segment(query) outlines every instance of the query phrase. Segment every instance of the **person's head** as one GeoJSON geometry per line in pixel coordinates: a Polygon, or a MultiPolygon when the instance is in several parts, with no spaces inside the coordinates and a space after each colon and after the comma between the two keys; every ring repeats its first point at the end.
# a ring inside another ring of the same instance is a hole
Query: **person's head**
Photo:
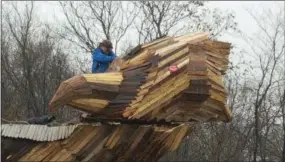
{"type": "Polygon", "coordinates": [[[106,54],[112,51],[113,47],[112,43],[108,40],[103,40],[100,44],[99,46],[105,54],[106,54]]]}

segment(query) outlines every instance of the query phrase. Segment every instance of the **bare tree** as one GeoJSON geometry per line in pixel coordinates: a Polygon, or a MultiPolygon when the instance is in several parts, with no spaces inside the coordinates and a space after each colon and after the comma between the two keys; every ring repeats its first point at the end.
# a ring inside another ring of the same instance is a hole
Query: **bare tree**
{"type": "Polygon", "coordinates": [[[212,11],[204,6],[204,2],[198,1],[181,2],[171,1],[141,1],[139,2],[134,2],[134,5],[141,9],[140,18],[135,20],[135,25],[136,29],[139,34],[139,43],[141,43],[154,40],[165,35],[174,35],[183,33],[187,32],[200,31],[207,31],[211,33],[213,37],[219,36],[220,34],[229,29],[236,29],[236,24],[234,21],[234,15],[230,13],[223,14],[220,10],[216,9],[212,11]]]}
{"type": "Polygon", "coordinates": [[[137,15],[138,11],[127,2],[115,1],[91,1],[89,2],[60,2],[64,13],[67,20],[67,24],[64,24],[64,32],[66,32],[74,38],[64,37],[68,40],[79,46],[87,52],[92,53],[98,42],[103,39],[108,39],[114,41],[115,47],[115,52],[117,52],[117,47],[120,42],[125,35],[132,24],[137,15]],[[73,40],[75,37],[77,40],[73,40]]]}
{"type": "MultiPolygon", "coordinates": [[[[280,99],[280,106],[282,114],[282,126],[283,132],[280,134],[283,134],[282,139],[283,137],[282,152],[282,161],[285,162],[285,89],[283,85],[283,91],[280,96],[281,96],[280,99]]],[[[285,78],[284,79],[285,81],[285,78]]]]}
{"type": "MultiPolygon", "coordinates": [[[[256,79],[257,84],[255,90],[256,96],[253,104],[254,110],[255,128],[254,126],[255,132],[255,144],[253,152],[253,160],[257,162],[258,152],[260,148],[259,144],[261,143],[261,126],[260,119],[261,113],[261,108],[265,103],[271,88],[275,86],[280,80],[276,80],[277,72],[277,67],[283,57],[285,44],[284,41],[284,34],[282,31],[282,27],[284,19],[280,16],[284,14],[284,10],[280,9],[280,13],[273,14],[273,12],[264,10],[264,13],[260,19],[252,11],[248,10],[248,12],[255,20],[259,27],[261,31],[258,33],[256,41],[252,44],[253,42],[248,41],[251,47],[251,51],[258,60],[258,65],[259,69],[254,69],[260,71],[259,76],[256,76],[257,80],[256,79]]],[[[265,160],[265,156],[262,157],[262,159],[265,160]]],[[[262,156],[261,152],[259,156],[262,156]]]]}
{"type": "Polygon", "coordinates": [[[176,153],[165,156],[162,160],[213,161],[273,161],[280,161],[284,159],[284,105],[284,66],[285,59],[284,50],[284,18],[282,19],[284,12],[280,7],[280,13],[276,10],[264,10],[260,16],[252,11],[250,12],[260,29],[254,37],[245,39],[251,50],[242,50],[240,54],[244,59],[238,63],[232,64],[228,71],[225,79],[228,90],[228,104],[233,113],[233,119],[230,123],[224,124],[217,123],[196,125],[196,127],[176,153]]]}
{"type": "Polygon", "coordinates": [[[183,23],[180,27],[182,21],[185,21],[188,17],[193,16],[197,13],[198,8],[204,4],[203,2],[194,1],[188,2],[161,1],[140,1],[138,2],[133,2],[136,7],[141,9],[140,18],[136,20],[135,27],[139,34],[139,43],[153,40],[163,36],[170,34],[171,29],[178,28],[176,31],[177,33],[179,31],[185,27],[183,23]]]}
{"type": "MultiPolygon", "coordinates": [[[[59,83],[63,80],[71,76],[72,70],[67,63],[66,54],[62,52],[59,40],[56,40],[51,37],[50,29],[36,20],[35,13],[34,2],[18,2],[24,4],[23,10],[18,7],[19,3],[7,2],[5,5],[3,26],[2,30],[6,30],[5,37],[1,34],[2,45],[5,45],[2,49],[1,62],[2,60],[1,68],[7,78],[1,82],[1,87],[6,90],[6,94],[11,96],[6,97],[6,101],[12,98],[13,102],[13,109],[16,113],[14,117],[17,118],[22,118],[42,115],[47,113],[47,104],[59,83]],[[8,92],[8,86],[12,91],[8,92]]],[[[11,106],[9,107],[3,107],[4,111],[9,111],[11,106]]]]}

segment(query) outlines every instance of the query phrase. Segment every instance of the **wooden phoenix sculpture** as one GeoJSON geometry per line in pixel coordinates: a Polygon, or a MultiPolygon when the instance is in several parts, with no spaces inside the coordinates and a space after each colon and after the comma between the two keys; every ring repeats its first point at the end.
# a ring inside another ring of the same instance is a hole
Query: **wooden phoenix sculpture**
{"type": "Polygon", "coordinates": [[[186,135],[190,132],[191,124],[196,122],[215,121],[231,121],[231,112],[226,105],[226,93],[223,83],[222,75],[226,73],[231,44],[222,42],[209,40],[207,33],[194,33],[176,37],[165,37],[146,44],[140,45],[135,48],[123,58],[118,70],[97,74],[85,74],[73,77],[61,83],[57,91],[50,102],[49,109],[54,112],[65,104],[86,112],[88,116],[83,116],[82,122],[66,125],[53,126],[37,125],[6,124],[1,127],[3,145],[2,161],[92,161],[96,162],[131,161],[157,161],[167,151],[172,151],[176,150],[186,135]],[[99,125],[95,124],[97,119],[108,121],[99,125]]]}
{"type": "Polygon", "coordinates": [[[222,76],[227,69],[230,44],[216,41],[209,40],[207,33],[195,33],[176,37],[167,37],[159,39],[153,42],[141,45],[137,47],[125,57],[119,72],[111,72],[96,74],[85,74],[77,76],[63,82],[50,102],[50,110],[54,111],[62,105],[69,105],[75,108],[89,113],[98,118],[113,119],[162,120],[170,122],[174,121],[178,122],[195,121],[229,121],[231,118],[231,112],[226,106],[226,92],[223,83],[222,76]]]}

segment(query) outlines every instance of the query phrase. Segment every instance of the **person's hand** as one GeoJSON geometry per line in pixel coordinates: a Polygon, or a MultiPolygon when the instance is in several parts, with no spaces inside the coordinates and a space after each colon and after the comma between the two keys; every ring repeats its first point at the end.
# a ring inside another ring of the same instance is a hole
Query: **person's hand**
{"type": "Polygon", "coordinates": [[[121,66],[123,63],[123,59],[119,58],[118,56],[111,64],[108,69],[107,72],[119,72],[121,68],[121,66]]]}

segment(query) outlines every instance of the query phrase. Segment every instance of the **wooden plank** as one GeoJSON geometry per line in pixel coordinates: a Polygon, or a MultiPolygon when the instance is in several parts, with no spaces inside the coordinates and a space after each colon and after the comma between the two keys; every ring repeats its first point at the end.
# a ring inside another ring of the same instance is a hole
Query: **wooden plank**
{"type": "Polygon", "coordinates": [[[72,149],[71,149],[73,153],[76,153],[80,151],[92,138],[95,138],[93,137],[97,134],[97,130],[95,129],[93,129],[89,132],[83,137],[82,138],[80,141],[82,141],[72,149]]]}
{"type": "Polygon", "coordinates": [[[97,99],[93,98],[83,98],[81,99],[76,99],[72,100],[72,102],[77,103],[79,103],[87,105],[93,105],[97,107],[95,108],[103,108],[107,106],[109,102],[108,101],[108,100],[97,99]]]}
{"type": "Polygon", "coordinates": [[[183,48],[187,46],[187,43],[183,42],[178,42],[180,43],[176,43],[166,47],[156,50],[155,55],[159,55],[161,57],[165,57],[167,55],[172,53],[173,52],[178,50],[179,49],[183,48]]]}
{"type": "Polygon", "coordinates": [[[109,136],[105,144],[105,148],[106,147],[110,149],[112,149],[117,141],[118,141],[119,138],[122,130],[122,127],[117,127],[113,133],[109,136]]]}
{"type": "Polygon", "coordinates": [[[219,111],[223,111],[224,104],[222,104],[222,103],[211,98],[207,99],[204,103],[204,105],[210,107],[208,108],[212,108],[215,109],[219,111]]]}
{"type": "Polygon", "coordinates": [[[203,45],[212,47],[213,48],[217,48],[228,49],[228,51],[231,47],[231,43],[230,43],[219,41],[206,40],[202,42],[203,45]]]}
{"type": "Polygon", "coordinates": [[[58,160],[66,151],[66,149],[60,149],[59,152],[58,152],[49,160],[52,161],[60,161],[58,160]]]}
{"type": "MultiPolygon", "coordinates": [[[[183,85],[180,87],[175,87],[177,91],[178,92],[165,92],[165,94],[170,94],[168,95],[163,95],[163,97],[161,97],[161,100],[153,104],[145,111],[144,110],[142,114],[141,112],[141,116],[146,114],[155,109],[159,109],[157,108],[163,103],[168,101],[169,100],[170,100],[185,88],[185,86],[189,86],[186,84],[184,85],[183,85]]],[[[139,118],[140,116],[138,115],[135,117],[139,118]]]]}
{"type": "Polygon", "coordinates": [[[170,151],[172,151],[176,150],[182,141],[183,137],[186,136],[186,135],[189,130],[189,126],[185,125],[181,125],[179,126],[174,129],[179,129],[178,133],[173,137],[175,138],[174,141],[170,147],[170,151]]]}
{"type": "Polygon", "coordinates": [[[65,149],[63,149],[63,154],[56,160],[59,161],[63,161],[71,155],[72,155],[71,152],[70,152],[65,149]]]}
{"type": "Polygon", "coordinates": [[[35,155],[34,156],[33,161],[42,161],[55,149],[57,142],[50,142],[52,143],[49,143],[44,147],[40,150],[36,152],[38,153],[35,155]]]}
{"type": "Polygon", "coordinates": [[[113,92],[119,92],[119,85],[120,85],[122,84],[120,83],[117,85],[115,85],[109,84],[110,85],[98,83],[88,83],[89,87],[88,89],[94,89],[102,91],[113,92]]]}
{"type": "Polygon", "coordinates": [[[148,47],[149,50],[154,51],[165,47],[171,45],[175,43],[174,39],[172,38],[170,38],[170,39],[156,44],[150,47],[148,47]]]}
{"type": "Polygon", "coordinates": [[[97,102],[97,99],[74,99],[76,100],[72,100],[69,104],[74,107],[81,108],[83,110],[94,112],[98,112],[104,109],[108,104],[109,103],[105,104],[102,102],[101,101],[97,102]]]}
{"type": "Polygon", "coordinates": [[[129,66],[134,66],[139,64],[143,64],[151,55],[151,52],[148,50],[144,50],[144,51],[129,61],[128,64],[123,67],[124,68],[131,67],[129,66]]]}
{"type": "Polygon", "coordinates": [[[230,109],[226,106],[224,109],[225,116],[226,116],[228,121],[231,121],[232,119],[232,114],[230,109]]]}
{"type": "Polygon", "coordinates": [[[154,45],[160,43],[164,41],[170,40],[171,38],[172,37],[167,37],[169,36],[165,37],[160,39],[158,39],[149,43],[146,43],[141,46],[141,48],[146,48],[154,45]]]}
{"type": "Polygon", "coordinates": [[[47,153],[47,155],[43,160],[43,161],[47,161],[47,162],[51,161],[51,159],[57,155],[61,150],[62,148],[60,147],[60,143],[56,141],[55,142],[51,142],[53,143],[52,146],[53,147],[49,147],[51,148],[47,150],[48,155],[47,153]]]}
{"type": "Polygon", "coordinates": [[[174,54],[160,61],[158,65],[159,68],[165,65],[173,60],[175,60],[175,59],[180,57],[181,56],[185,55],[185,54],[189,53],[189,48],[188,47],[181,49],[181,50],[174,54]]]}
{"type": "Polygon", "coordinates": [[[193,44],[201,41],[206,40],[208,39],[209,35],[208,33],[202,33],[194,36],[192,36],[179,40],[181,42],[186,42],[190,44],[193,44]]]}
{"type": "Polygon", "coordinates": [[[186,38],[191,37],[192,37],[202,34],[202,32],[192,32],[194,33],[190,33],[175,37],[174,39],[175,41],[179,41],[186,38]]]}
{"type": "Polygon", "coordinates": [[[86,79],[87,82],[94,82],[96,83],[101,82],[105,84],[111,84],[113,83],[108,81],[112,80],[110,81],[121,82],[123,79],[123,77],[121,72],[111,72],[107,73],[103,73],[89,74],[85,74],[81,75],[86,79]],[[107,82],[104,82],[105,81],[107,82]]]}
{"type": "MultiPolygon", "coordinates": [[[[168,69],[165,69],[165,70],[158,73],[158,75],[157,79],[156,79],[154,84],[157,84],[167,77],[172,74],[168,69]]],[[[185,59],[182,59],[178,62],[173,65],[176,65],[178,69],[178,70],[185,66],[189,63],[189,58],[185,59]]]]}
{"type": "Polygon", "coordinates": [[[130,59],[136,56],[136,55],[140,50],[141,52],[141,45],[138,45],[135,47],[128,53],[124,56],[123,57],[124,60],[130,59]]]}
{"type": "MultiPolygon", "coordinates": [[[[165,92],[160,92],[163,88],[161,87],[157,89],[160,89],[156,92],[158,93],[152,93],[157,97],[148,97],[152,99],[151,101],[145,100],[145,102],[141,103],[142,107],[141,105],[138,110],[134,113],[133,117],[138,118],[147,113],[157,106],[161,104],[161,102],[158,103],[159,100],[164,99],[165,101],[174,96],[180,92],[185,88],[189,86],[189,82],[188,81],[187,76],[183,75],[180,77],[179,75],[176,80],[176,78],[174,78],[175,80],[175,84],[169,87],[165,92]],[[146,110],[148,107],[148,106],[150,106],[153,108],[146,110]],[[166,97],[169,92],[171,94],[167,97],[166,97]],[[181,80],[181,83],[178,82],[181,80]],[[162,95],[157,95],[157,94],[161,94],[162,95]],[[183,85],[180,87],[178,86],[183,85]],[[177,91],[174,91],[175,90],[177,91]]],[[[172,81],[172,80],[168,82],[171,83],[172,81]]],[[[167,84],[163,85],[166,86],[167,84]]],[[[151,96],[150,94],[149,96],[151,96]]]]}
{"type": "Polygon", "coordinates": [[[21,157],[20,161],[24,161],[22,162],[27,161],[32,161],[30,160],[32,156],[36,154],[42,147],[43,144],[38,144],[40,145],[37,145],[30,151],[22,157],[21,157]]]}
{"type": "Polygon", "coordinates": [[[104,139],[100,141],[98,145],[95,145],[97,146],[93,149],[92,150],[82,161],[87,162],[92,161],[92,158],[101,151],[102,151],[104,147],[104,142],[105,144],[107,139],[108,139],[107,137],[105,138],[104,139]]]}

